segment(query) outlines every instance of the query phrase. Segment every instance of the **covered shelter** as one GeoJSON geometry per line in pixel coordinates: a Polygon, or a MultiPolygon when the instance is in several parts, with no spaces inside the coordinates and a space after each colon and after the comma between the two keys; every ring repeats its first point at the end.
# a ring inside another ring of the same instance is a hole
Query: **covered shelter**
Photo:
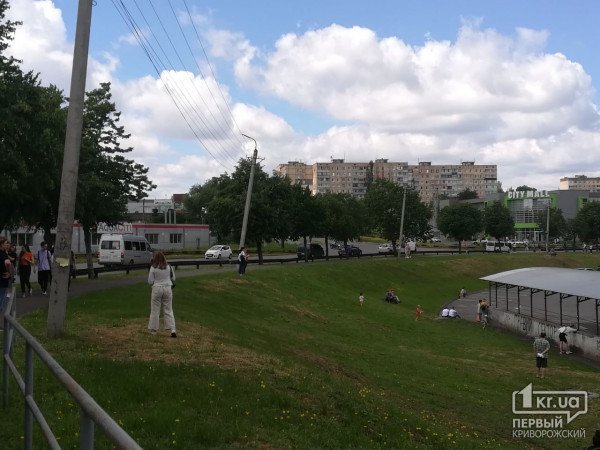
{"type": "Polygon", "coordinates": [[[487,281],[490,301],[495,302],[495,307],[510,311],[562,325],[573,323],[592,334],[600,335],[599,314],[598,310],[600,306],[600,271],[585,269],[578,269],[547,267],[532,267],[512,270],[483,277],[481,279],[487,281]]]}

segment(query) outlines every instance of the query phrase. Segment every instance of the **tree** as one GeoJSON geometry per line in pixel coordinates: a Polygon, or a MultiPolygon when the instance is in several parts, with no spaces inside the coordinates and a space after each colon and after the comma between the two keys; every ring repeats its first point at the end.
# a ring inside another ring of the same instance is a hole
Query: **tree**
{"type": "Polygon", "coordinates": [[[397,245],[399,233],[403,196],[403,188],[397,184],[387,180],[379,179],[372,183],[367,192],[364,200],[370,227],[376,235],[385,239],[391,242],[394,250],[397,251],[397,245]]]}
{"type": "MultiPolygon", "coordinates": [[[[551,240],[562,237],[564,236],[567,230],[567,223],[562,213],[562,210],[558,208],[550,208],[550,224],[548,238],[551,240]]],[[[541,231],[545,234],[546,232],[548,217],[547,218],[548,210],[540,211],[536,214],[536,221],[541,231]]]]}
{"type": "Polygon", "coordinates": [[[121,147],[122,142],[130,137],[119,124],[120,116],[110,92],[110,83],[101,83],[100,87],[87,93],[84,109],[80,163],[75,216],[82,225],[86,250],[89,275],[93,277],[93,265],[91,249],[91,230],[98,222],[117,223],[125,219],[127,214],[126,206],[128,199],[137,201],[147,196],[147,192],[155,188],[147,176],[148,168],[122,156],[132,151],[132,147],[121,147]]]}
{"type": "Polygon", "coordinates": [[[341,241],[346,245],[348,241],[359,237],[364,228],[365,213],[364,212],[363,203],[349,194],[345,193],[328,193],[319,195],[319,201],[323,205],[324,215],[324,231],[325,235],[341,241]]]}
{"type": "Polygon", "coordinates": [[[583,242],[594,243],[597,248],[600,237],[600,202],[587,202],[577,213],[574,222],[574,227],[577,234],[583,242]]]}
{"type": "Polygon", "coordinates": [[[537,189],[532,187],[530,187],[526,185],[523,185],[516,188],[515,191],[537,191],[537,189]]]}
{"type": "MultiPolygon", "coordinates": [[[[324,233],[324,209],[323,205],[317,198],[312,196],[308,188],[304,188],[299,185],[293,185],[292,190],[293,200],[291,204],[290,218],[292,225],[291,239],[297,239],[303,236],[304,246],[307,249],[307,237],[312,236],[320,235],[324,233]]],[[[325,251],[327,259],[329,256],[328,239],[325,235],[326,245],[325,251]]],[[[305,261],[308,261],[308,252],[305,251],[305,261]]]]}
{"type": "Polygon", "coordinates": [[[458,199],[461,200],[477,199],[478,197],[478,193],[468,188],[466,188],[466,189],[460,192],[457,196],[458,199]]]}
{"type": "Polygon", "coordinates": [[[480,210],[469,204],[460,203],[454,205],[448,206],[442,209],[438,216],[438,221],[437,225],[439,230],[444,234],[457,240],[459,244],[459,253],[462,253],[462,241],[469,239],[474,235],[483,229],[482,214],[480,210]]]}
{"type": "Polygon", "coordinates": [[[368,214],[370,225],[377,235],[391,241],[395,252],[399,237],[400,225],[402,213],[402,205],[404,197],[404,190],[406,189],[406,198],[403,234],[412,238],[424,238],[430,231],[429,221],[432,215],[431,209],[420,201],[418,193],[411,189],[406,188],[386,180],[379,179],[374,182],[368,190],[365,199],[365,204],[368,214]]]}
{"type": "Polygon", "coordinates": [[[484,214],[484,229],[486,234],[493,237],[497,240],[501,240],[514,234],[514,221],[511,216],[508,208],[504,206],[501,202],[497,201],[486,207],[484,214]]]}

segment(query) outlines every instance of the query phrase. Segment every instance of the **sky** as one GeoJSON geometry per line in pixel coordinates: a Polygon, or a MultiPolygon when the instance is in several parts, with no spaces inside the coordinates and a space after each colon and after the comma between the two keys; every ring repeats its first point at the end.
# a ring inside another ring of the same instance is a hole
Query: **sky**
{"type": "MultiPolygon", "coordinates": [[[[463,161],[498,165],[498,178],[504,189],[525,184],[540,189],[557,189],[561,177],[579,175],[600,176],[600,117],[596,85],[600,79],[600,62],[598,58],[600,1],[565,2],[560,0],[412,1],[395,0],[347,1],[213,0],[96,0],[93,10],[87,82],[88,91],[108,81],[125,130],[132,135],[125,144],[133,148],[130,158],[147,166],[157,189],[148,194],[152,198],[166,198],[235,168],[240,158],[250,156],[256,141],[261,165],[268,172],[291,160],[311,164],[341,157],[350,162],[364,162],[379,158],[410,163],[457,164],[463,161]]],[[[22,68],[39,72],[43,85],[56,84],[68,97],[78,1],[70,0],[10,0],[9,18],[22,21],[8,52],[22,61],[22,68]]]]}

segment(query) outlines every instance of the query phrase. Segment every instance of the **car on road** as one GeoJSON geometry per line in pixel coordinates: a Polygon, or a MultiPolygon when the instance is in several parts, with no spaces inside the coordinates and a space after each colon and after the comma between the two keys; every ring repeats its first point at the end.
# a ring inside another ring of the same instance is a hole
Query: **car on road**
{"type": "Polygon", "coordinates": [[[389,243],[387,243],[379,245],[378,249],[378,253],[381,254],[389,254],[394,253],[393,245],[389,243]]]}
{"type": "Polygon", "coordinates": [[[205,252],[204,259],[231,259],[232,251],[231,247],[226,245],[214,245],[205,252]]]}
{"type": "Polygon", "coordinates": [[[354,256],[359,257],[362,255],[362,250],[358,247],[354,245],[346,245],[345,247],[341,247],[338,251],[338,255],[341,257],[350,257],[354,256]]]}
{"type": "Polygon", "coordinates": [[[512,250],[512,244],[508,242],[498,242],[488,241],[485,246],[485,251],[488,252],[492,252],[499,253],[503,252],[510,253],[512,250]]]}
{"type": "MultiPolygon", "coordinates": [[[[320,244],[316,243],[310,243],[309,246],[308,259],[322,258],[325,256],[325,252],[323,248],[320,244]]],[[[305,259],[305,246],[298,246],[297,251],[297,255],[298,259],[305,259]]]]}

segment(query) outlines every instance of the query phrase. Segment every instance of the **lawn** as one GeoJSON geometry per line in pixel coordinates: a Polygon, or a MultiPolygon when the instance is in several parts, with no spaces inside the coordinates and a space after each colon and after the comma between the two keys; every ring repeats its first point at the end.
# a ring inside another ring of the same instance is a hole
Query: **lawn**
{"type": "MultiPolygon", "coordinates": [[[[589,444],[594,430],[599,427],[600,400],[590,400],[590,411],[570,424],[573,429],[587,429],[587,439],[512,439],[511,394],[534,381],[534,389],[600,391],[599,369],[559,356],[553,347],[547,379],[537,380],[534,375],[531,342],[465,321],[436,320],[439,306],[451,299],[462,285],[470,292],[488,287],[477,277],[517,267],[553,265],[567,267],[598,266],[598,256],[570,254],[553,257],[539,254],[479,255],[348,260],[250,269],[245,279],[231,273],[182,278],[176,285],[174,307],[179,338],[173,340],[164,332],[152,337],[146,330],[149,308],[149,287],[143,284],[84,295],[69,302],[66,335],[53,341],[45,338],[45,313],[33,314],[21,320],[84,388],[146,449],[249,448],[581,448],[589,444]],[[382,298],[388,287],[394,287],[402,302],[399,306],[385,303],[382,298]],[[422,305],[426,316],[417,323],[413,315],[416,304],[422,305]],[[359,291],[367,298],[362,309],[357,302],[359,291]]],[[[75,447],[78,424],[78,410],[37,362],[35,394],[64,448],[75,447]]],[[[22,448],[22,407],[12,382],[10,407],[2,416],[0,439],[4,448],[22,448]]],[[[97,448],[109,447],[98,432],[97,448]]]]}

